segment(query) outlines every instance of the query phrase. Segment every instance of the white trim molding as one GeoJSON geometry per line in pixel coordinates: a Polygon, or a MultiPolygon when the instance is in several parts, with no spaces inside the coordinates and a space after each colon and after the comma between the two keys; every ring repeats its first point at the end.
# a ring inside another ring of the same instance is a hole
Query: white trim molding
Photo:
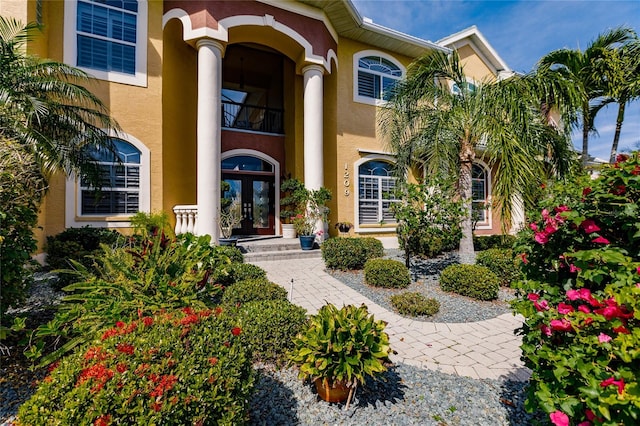
{"type": "Polygon", "coordinates": [[[147,87],[147,62],[148,4],[147,0],[138,0],[138,6],[136,29],[136,41],[135,52],[136,58],[135,71],[135,75],[119,72],[98,70],[91,68],[77,66],[77,0],[68,0],[64,2],[64,22],[63,61],[68,64],[78,68],[95,78],[112,82],[125,84],[143,87],[147,87]]]}
{"type": "Polygon", "coordinates": [[[400,69],[402,74],[397,80],[403,80],[406,76],[406,68],[394,57],[381,51],[369,49],[356,52],[353,56],[353,101],[370,105],[379,106],[383,106],[387,104],[387,101],[380,99],[361,96],[358,93],[358,82],[359,60],[364,57],[374,56],[385,59],[391,62],[400,69]]]}
{"type": "Polygon", "coordinates": [[[304,54],[302,58],[292,58],[297,64],[297,72],[306,65],[313,64],[320,65],[329,73],[331,73],[331,59],[338,63],[337,54],[331,48],[327,53],[327,58],[313,53],[313,45],[302,35],[290,27],[277,21],[274,16],[267,14],[263,16],[249,15],[238,15],[225,18],[219,21],[217,29],[205,27],[193,29],[190,17],[187,12],[182,9],[172,9],[164,14],[163,19],[163,28],[170,19],[179,19],[183,25],[183,39],[187,42],[196,40],[202,38],[209,38],[220,41],[225,43],[229,43],[229,29],[240,26],[249,26],[270,27],[292,39],[303,48],[304,54]]]}
{"type": "MultiPolygon", "coordinates": [[[[480,230],[491,230],[493,227],[493,209],[491,204],[492,196],[492,171],[490,167],[483,161],[477,158],[473,160],[473,165],[477,165],[483,168],[485,172],[486,176],[486,183],[487,187],[486,189],[487,197],[486,201],[489,206],[486,210],[487,220],[483,222],[476,225],[475,229],[480,230]]],[[[473,202],[473,195],[472,200],[473,202]]]]}
{"type": "MultiPolygon", "coordinates": [[[[233,149],[221,153],[220,162],[228,158],[238,156],[250,156],[255,157],[267,162],[273,166],[274,180],[274,187],[275,219],[274,226],[275,235],[281,235],[280,224],[281,224],[280,217],[280,173],[281,167],[279,162],[269,155],[259,151],[248,149],[233,149]]],[[[220,171],[224,174],[224,169],[220,171]]]]}
{"type": "MultiPolygon", "coordinates": [[[[88,226],[96,227],[119,228],[127,228],[131,226],[130,219],[132,215],[128,214],[124,215],[103,216],[89,215],[82,215],[80,199],[81,195],[81,190],[79,185],[75,176],[68,176],[66,180],[65,195],[65,228],[88,226]]],[[[150,212],[150,180],[151,176],[150,169],[150,150],[140,140],[129,134],[122,132],[109,131],[107,136],[122,140],[134,146],[141,153],[140,162],[139,212],[150,212]]]]}

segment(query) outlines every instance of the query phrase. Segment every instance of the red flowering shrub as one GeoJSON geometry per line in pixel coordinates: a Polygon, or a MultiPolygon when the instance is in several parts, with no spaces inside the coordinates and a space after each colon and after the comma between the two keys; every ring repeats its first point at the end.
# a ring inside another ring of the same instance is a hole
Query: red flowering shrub
{"type": "Polygon", "coordinates": [[[545,410],[554,425],[637,424],[640,413],[640,249],[640,161],[638,152],[603,170],[599,178],[578,180],[576,184],[565,185],[541,203],[541,213],[519,237],[515,253],[519,253],[525,278],[519,285],[521,298],[514,303],[515,311],[525,316],[525,323],[519,331],[523,336],[523,360],[533,370],[527,408],[545,410]]]}
{"type": "Polygon", "coordinates": [[[243,329],[211,311],[186,308],[182,310],[159,314],[126,324],[121,322],[102,333],[102,337],[61,360],[42,383],[36,393],[19,409],[18,424],[32,426],[58,424],[97,425],[122,424],[154,424],[158,425],[181,424],[241,424],[245,422],[248,398],[254,381],[251,359],[240,338],[243,329]]]}

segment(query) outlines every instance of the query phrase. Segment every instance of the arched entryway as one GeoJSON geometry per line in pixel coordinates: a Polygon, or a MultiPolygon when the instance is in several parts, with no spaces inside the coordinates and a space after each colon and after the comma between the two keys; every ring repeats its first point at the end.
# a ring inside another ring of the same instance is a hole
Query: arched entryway
{"type": "Polygon", "coordinates": [[[276,235],[279,225],[277,207],[279,203],[279,183],[276,179],[279,175],[279,163],[266,154],[255,151],[238,149],[226,152],[222,156],[221,166],[222,172],[222,179],[230,185],[230,189],[224,193],[223,197],[232,200],[235,208],[240,210],[242,218],[241,224],[233,231],[234,235],[250,236],[255,235],[276,235]]]}

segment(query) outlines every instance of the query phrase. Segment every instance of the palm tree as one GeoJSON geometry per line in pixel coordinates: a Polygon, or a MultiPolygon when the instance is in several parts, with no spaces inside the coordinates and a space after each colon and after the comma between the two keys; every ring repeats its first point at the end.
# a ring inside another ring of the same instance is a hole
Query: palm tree
{"type": "Polygon", "coordinates": [[[12,140],[34,158],[42,174],[47,177],[56,172],[74,173],[96,184],[99,178],[98,167],[91,154],[97,149],[114,150],[107,133],[111,130],[117,130],[117,125],[109,116],[103,103],[84,86],[92,80],[84,72],[63,63],[34,57],[26,54],[26,44],[38,27],[33,23],[24,25],[15,19],[0,17],[0,140],[12,140]]]}
{"type": "Polygon", "coordinates": [[[517,197],[528,203],[532,202],[532,192],[545,178],[549,165],[557,174],[568,171],[570,143],[567,133],[563,134],[548,125],[540,109],[533,86],[528,83],[528,79],[520,76],[497,82],[481,82],[473,87],[468,83],[457,52],[449,54],[433,51],[416,60],[409,68],[407,78],[397,86],[380,123],[392,151],[396,155],[398,170],[406,172],[409,167],[419,165],[427,175],[447,174],[457,176],[457,192],[468,213],[461,225],[463,236],[460,243],[460,253],[462,261],[472,261],[474,252],[472,234],[472,164],[478,154],[494,171],[492,205],[500,211],[503,221],[503,231],[511,224],[513,200],[517,197]]]}
{"type": "Polygon", "coordinates": [[[581,120],[574,114],[565,115],[563,119],[567,125],[582,129],[582,165],[586,165],[589,157],[588,152],[588,145],[589,133],[595,131],[594,124],[595,113],[599,110],[591,109],[593,101],[604,95],[601,73],[597,72],[600,63],[608,57],[614,49],[632,40],[635,34],[628,28],[620,27],[599,35],[584,51],[565,48],[553,51],[542,57],[538,63],[536,71],[541,79],[561,81],[565,87],[572,86],[575,92],[568,97],[555,97],[553,101],[564,102],[574,110],[580,112],[581,120]]]}
{"type": "Polygon", "coordinates": [[[594,117],[599,110],[608,105],[614,103],[618,105],[618,111],[616,119],[616,125],[609,162],[614,163],[616,158],[621,131],[627,105],[631,102],[640,98],[640,40],[635,33],[633,39],[619,48],[607,52],[603,59],[596,64],[595,69],[596,74],[601,76],[602,89],[605,96],[597,100],[590,113],[594,117]]]}

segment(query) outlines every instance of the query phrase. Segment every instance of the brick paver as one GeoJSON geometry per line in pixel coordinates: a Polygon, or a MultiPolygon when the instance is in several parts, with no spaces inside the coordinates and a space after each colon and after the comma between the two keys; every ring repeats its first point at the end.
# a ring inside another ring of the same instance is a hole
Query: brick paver
{"type": "Polygon", "coordinates": [[[396,353],[391,357],[392,361],[402,362],[415,366],[478,379],[494,379],[527,380],[530,373],[519,359],[521,339],[513,333],[522,323],[522,317],[516,317],[510,314],[504,314],[496,318],[479,322],[450,324],[415,321],[400,316],[380,306],[326,273],[323,261],[318,258],[308,259],[264,261],[254,263],[265,269],[270,280],[284,287],[289,293],[291,302],[307,309],[308,313],[315,314],[326,302],[341,306],[347,304],[360,305],[364,302],[377,319],[382,319],[388,323],[386,330],[389,335],[391,346],[396,353]]]}

